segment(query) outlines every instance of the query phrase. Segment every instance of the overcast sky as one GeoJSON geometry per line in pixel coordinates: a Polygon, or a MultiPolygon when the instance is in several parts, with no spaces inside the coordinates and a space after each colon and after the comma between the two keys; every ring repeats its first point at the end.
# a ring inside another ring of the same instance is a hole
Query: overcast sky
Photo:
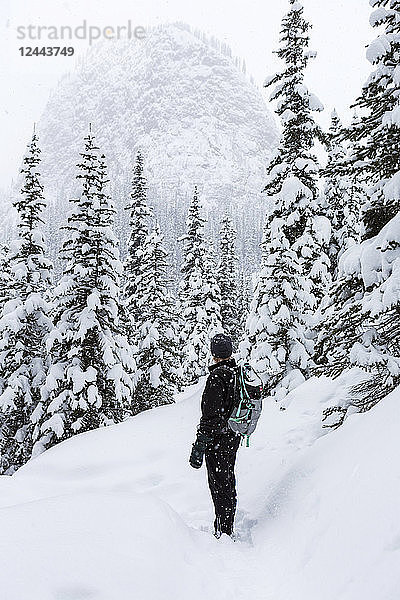
{"type": "MultiPolygon", "coordinates": [[[[266,77],[277,69],[278,63],[272,52],[277,46],[281,19],[288,7],[288,0],[197,0],[196,4],[182,0],[0,0],[1,29],[0,48],[2,58],[0,70],[0,126],[1,136],[0,187],[6,188],[18,171],[22,154],[31,134],[33,122],[39,119],[51,90],[63,73],[73,70],[75,57],[20,57],[18,48],[29,43],[17,39],[17,26],[57,26],[66,25],[79,26],[85,18],[88,24],[102,27],[125,25],[130,18],[133,26],[140,25],[145,26],[176,21],[183,21],[225,41],[231,46],[234,54],[245,59],[248,70],[260,86],[266,77]]],[[[303,0],[306,16],[312,22],[311,49],[317,50],[318,56],[308,69],[306,81],[312,91],[318,95],[327,110],[320,120],[325,125],[334,106],[347,120],[350,115],[348,107],[357,95],[371,68],[365,57],[365,45],[377,35],[369,25],[370,8],[368,0],[303,0]]],[[[87,47],[87,42],[72,42],[66,44],[74,46],[77,52],[83,52],[87,47]]],[[[30,41],[29,45],[49,45],[46,41],[42,44],[30,41]]]]}

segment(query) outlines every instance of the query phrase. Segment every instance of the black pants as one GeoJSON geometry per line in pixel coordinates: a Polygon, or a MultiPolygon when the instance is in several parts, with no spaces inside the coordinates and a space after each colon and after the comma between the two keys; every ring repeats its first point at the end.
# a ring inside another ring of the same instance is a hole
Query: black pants
{"type": "Polygon", "coordinates": [[[240,444],[240,436],[230,431],[218,437],[205,451],[205,461],[207,469],[209,486],[215,510],[215,517],[214,526],[215,530],[229,535],[232,533],[237,501],[234,469],[237,451],[240,444]]]}

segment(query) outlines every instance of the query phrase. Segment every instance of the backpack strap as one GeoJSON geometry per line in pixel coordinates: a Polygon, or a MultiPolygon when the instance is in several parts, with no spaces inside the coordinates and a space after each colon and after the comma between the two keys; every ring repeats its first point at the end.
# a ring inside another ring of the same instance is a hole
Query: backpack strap
{"type": "Polygon", "coordinates": [[[249,445],[250,440],[250,436],[246,434],[240,434],[241,438],[240,445],[241,447],[246,440],[245,447],[249,447],[250,443],[249,445]]]}
{"type": "MultiPolygon", "coordinates": [[[[242,409],[242,405],[245,399],[244,392],[247,396],[247,399],[250,399],[246,387],[244,383],[243,369],[241,365],[237,365],[232,368],[225,365],[221,365],[220,368],[222,368],[226,371],[233,372],[233,379],[231,385],[233,388],[233,394],[235,391],[237,379],[239,382],[239,403],[236,412],[236,417],[239,417],[242,409]]],[[[233,402],[235,399],[233,396],[233,402]]]]}
{"type": "MultiPolygon", "coordinates": [[[[240,387],[241,393],[243,390],[247,397],[247,399],[250,399],[250,397],[248,393],[245,385],[243,373],[243,369],[240,367],[240,387]]],[[[243,395],[242,393],[241,396],[243,395]]]]}

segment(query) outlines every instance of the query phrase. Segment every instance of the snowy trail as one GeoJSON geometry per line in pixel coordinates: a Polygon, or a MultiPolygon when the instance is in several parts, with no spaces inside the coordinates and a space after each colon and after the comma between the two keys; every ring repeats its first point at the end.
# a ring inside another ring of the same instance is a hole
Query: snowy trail
{"type": "Polygon", "coordinates": [[[143,414],[119,426],[103,430],[107,439],[98,445],[97,435],[87,434],[80,437],[78,446],[70,441],[40,457],[13,477],[0,479],[2,539],[0,554],[4,559],[0,582],[3,589],[4,576],[12,570],[19,571],[28,544],[29,567],[23,578],[17,576],[12,589],[7,591],[6,600],[21,599],[29,586],[29,598],[130,598],[135,589],[148,599],[189,597],[226,598],[246,598],[251,586],[243,583],[243,572],[250,573],[251,561],[245,559],[241,548],[228,539],[219,543],[208,532],[200,531],[212,521],[212,509],[203,469],[200,474],[189,467],[187,461],[198,415],[199,391],[195,389],[178,405],[158,409],[159,419],[149,422],[149,414],[143,414]],[[47,596],[43,585],[44,565],[51,566],[52,591],[47,596]],[[95,569],[90,558],[95,545],[96,561],[114,573],[111,579],[95,569]],[[181,596],[176,594],[176,581],[180,580],[181,596]],[[55,584],[64,579],[66,569],[68,574],[66,584],[55,584]],[[148,444],[150,435],[158,444],[148,444]],[[131,576],[132,564],[135,572],[134,583],[131,576]],[[154,581],[154,563],[158,577],[154,581]],[[117,546],[122,546],[121,551],[114,553],[117,546]],[[202,592],[198,597],[193,588],[202,592]],[[164,562],[167,569],[159,569],[164,562]],[[76,546],[80,551],[74,556],[76,546]]]}
{"type": "Polygon", "coordinates": [[[216,541],[210,533],[213,515],[204,466],[199,472],[189,468],[188,458],[200,412],[201,383],[182,394],[175,405],[155,409],[113,427],[77,436],[30,462],[13,477],[0,477],[0,584],[2,600],[131,600],[201,600],[339,600],[399,600],[400,529],[397,504],[400,488],[400,471],[397,461],[400,420],[398,405],[400,394],[396,391],[368,414],[352,416],[341,429],[326,436],[320,421],[322,408],[344,391],[345,379],[332,382],[324,378],[307,382],[293,394],[285,411],[268,401],[250,448],[240,448],[237,462],[238,500],[237,529],[248,540],[235,543],[227,538],[216,541]]]}

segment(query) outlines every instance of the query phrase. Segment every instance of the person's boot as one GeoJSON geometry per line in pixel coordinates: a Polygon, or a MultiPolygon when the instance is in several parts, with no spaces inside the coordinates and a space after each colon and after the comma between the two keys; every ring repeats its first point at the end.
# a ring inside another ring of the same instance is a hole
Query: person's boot
{"type": "Polygon", "coordinates": [[[222,532],[218,530],[214,530],[213,534],[216,539],[220,539],[222,534],[222,532]]]}
{"type": "Polygon", "coordinates": [[[213,534],[216,539],[220,539],[220,538],[222,534],[220,523],[220,518],[217,516],[214,521],[214,530],[213,534]]]}

